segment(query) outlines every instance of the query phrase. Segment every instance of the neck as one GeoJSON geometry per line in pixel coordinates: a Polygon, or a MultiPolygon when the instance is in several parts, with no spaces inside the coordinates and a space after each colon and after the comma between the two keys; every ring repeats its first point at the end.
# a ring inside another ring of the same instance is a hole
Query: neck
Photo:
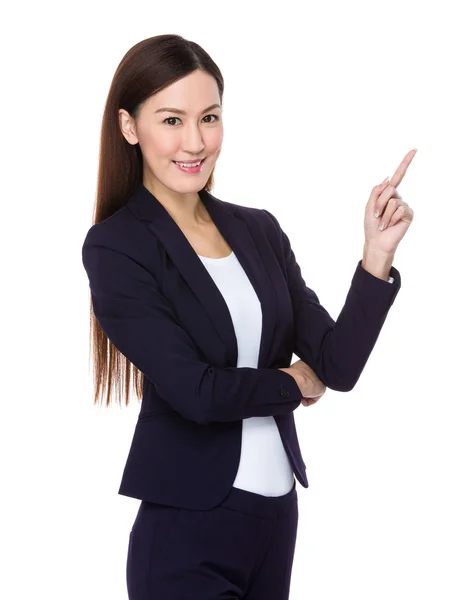
{"type": "Polygon", "coordinates": [[[207,210],[197,192],[191,192],[183,194],[177,193],[162,185],[156,178],[152,179],[144,176],[143,183],[144,187],[161,203],[173,219],[180,224],[188,226],[198,226],[207,225],[211,220],[207,210]]]}

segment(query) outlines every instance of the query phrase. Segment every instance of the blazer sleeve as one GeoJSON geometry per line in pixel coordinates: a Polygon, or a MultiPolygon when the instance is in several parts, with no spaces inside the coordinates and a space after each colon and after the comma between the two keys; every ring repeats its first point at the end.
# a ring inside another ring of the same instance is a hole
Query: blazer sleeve
{"type": "Polygon", "coordinates": [[[307,286],[287,235],[281,228],[277,219],[268,210],[262,209],[270,216],[278,230],[283,251],[286,275],[294,316],[294,353],[310,367],[328,388],[338,391],[350,391],[356,384],[373,349],[385,320],[401,286],[400,272],[392,266],[389,275],[394,279],[386,281],[376,277],[362,267],[362,259],[357,264],[344,305],[335,322],[326,309],[322,306],[316,293],[307,286]]]}
{"type": "Polygon", "coordinates": [[[243,367],[239,368],[222,368],[214,366],[202,359],[192,340],[178,321],[169,302],[159,291],[156,280],[151,272],[128,255],[96,239],[94,225],[87,235],[82,248],[82,261],[88,277],[94,314],[101,327],[114,346],[153,383],[158,394],[176,411],[186,419],[202,424],[207,424],[214,421],[234,421],[255,416],[280,415],[294,411],[301,404],[302,396],[299,387],[291,375],[277,369],[243,367]]]}

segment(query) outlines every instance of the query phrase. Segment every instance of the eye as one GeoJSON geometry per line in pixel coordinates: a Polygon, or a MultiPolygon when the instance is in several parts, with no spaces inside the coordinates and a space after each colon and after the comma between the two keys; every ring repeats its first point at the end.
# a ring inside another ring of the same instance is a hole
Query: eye
{"type": "Polygon", "coordinates": [[[173,120],[175,121],[176,119],[181,120],[177,117],[169,117],[165,119],[164,119],[163,123],[167,123],[170,125],[175,125],[167,122],[169,122],[169,121],[173,120]]]}
{"type": "Polygon", "coordinates": [[[216,120],[211,122],[214,122],[219,120],[219,116],[214,114],[210,114],[212,115],[208,115],[205,117],[204,118],[210,117],[214,117],[215,119],[216,120]]]}

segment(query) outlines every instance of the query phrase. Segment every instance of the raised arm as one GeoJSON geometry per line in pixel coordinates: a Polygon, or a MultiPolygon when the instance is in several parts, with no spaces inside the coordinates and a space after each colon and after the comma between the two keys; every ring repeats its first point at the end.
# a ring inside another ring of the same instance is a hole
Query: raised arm
{"type": "Polygon", "coordinates": [[[288,237],[281,228],[277,219],[267,210],[263,209],[270,217],[278,229],[282,245],[288,285],[293,307],[294,319],[294,353],[311,368],[328,388],[338,391],[350,391],[354,387],[360,376],[379,335],[381,328],[401,286],[400,272],[392,265],[389,275],[393,277],[393,282],[386,281],[375,276],[363,268],[361,259],[356,267],[344,305],[336,321],[321,304],[316,293],[306,285],[297,262],[288,237]]]}

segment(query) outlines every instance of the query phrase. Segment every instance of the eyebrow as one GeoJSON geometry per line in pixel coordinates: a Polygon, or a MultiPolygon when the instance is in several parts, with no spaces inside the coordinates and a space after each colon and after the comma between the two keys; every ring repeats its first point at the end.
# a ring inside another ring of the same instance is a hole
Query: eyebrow
{"type": "MultiPolygon", "coordinates": [[[[155,113],[166,112],[171,112],[179,114],[186,115],[187,113],[181,109],[166,107],[155,110],[155,113]]],[[[215,108],[221,108],[221,106],[220,105],[216,103],[208,107],[204,110],[201,112],[204,113],[215,108]]]]}

